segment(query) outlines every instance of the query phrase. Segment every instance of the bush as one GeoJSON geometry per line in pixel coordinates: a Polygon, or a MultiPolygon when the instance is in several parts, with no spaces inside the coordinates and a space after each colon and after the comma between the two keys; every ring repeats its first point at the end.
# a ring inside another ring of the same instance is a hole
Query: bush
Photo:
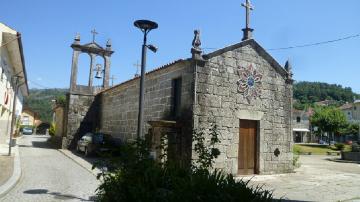
{"type": "Polygon", "coordinates": [[[53,122],[50,126],[49,131],[49,135],[51,136],[55,136],[55,125],[53,122]]]}
{"type": "Polygon", "coordinates": [[[334,145],[336,149],[336,150],[341,151],[344,149],[345,145],[346,144],[340,143],[335,143],[335,145],[334,145]]]}
{"type": "Polygon", "coordinates": [[[351,149],[352,152],[360,152],[360,145],[357,143],[353,143],[351,149]]]}
{"type": "Polygon", "coordinates": [[[294,153],[293,158],[293,159],[292,163],[294,167],[299,168],[301,165],[299,161],[300,156],[299,155],[295,155],[294,153]]]}
{"type": "Polygon", "coordinates": [[[140,201],[154,202],[191,201],[222,201],[226,202],[231,201],[272,201],[272,191],[263,190],[260,186],[253,187],[249,186],[249,181],[236,181],[231,174],[226,174],[221,171],[217,170],[210,171],[213,163],[213,159],[219,155],[219,151],[215,149],[214,145],[220,141],[217,137],[216,126],[210,131],[211,139],[206,141],[203,131],[194,133],[195,146],[194,149],[199,157],[191,167],[183,167],[174,164],[169,161],[162,164],[158,163],[150,157],[149,144],[143,140],[138,140],[134,143],[130,144],[125,144],[120,147],[120,157],[112,160],[111,165],[116,168],[113,172],[104,172],[97,177],[102,178],[102,183],[97,190],[97,201],[140,201]]]}

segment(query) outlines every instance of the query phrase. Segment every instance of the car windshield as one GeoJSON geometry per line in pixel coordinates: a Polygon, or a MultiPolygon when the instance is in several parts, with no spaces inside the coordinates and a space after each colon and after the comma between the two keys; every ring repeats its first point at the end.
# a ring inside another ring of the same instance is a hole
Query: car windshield
{"type": "Polygon", "coordinates": [[[86,135],[82,137],[82,140],[86,141],[90,141],[91,143],[92,139],[92,136],[86,135]]]}

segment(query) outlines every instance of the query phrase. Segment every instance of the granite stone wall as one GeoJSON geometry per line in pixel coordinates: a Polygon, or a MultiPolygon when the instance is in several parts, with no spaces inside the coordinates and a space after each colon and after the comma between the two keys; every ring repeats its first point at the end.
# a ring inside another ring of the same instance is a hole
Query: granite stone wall
{"type": "MultiPolygon", "coordinates": [[[[145,86],[145,94],[144,117],[145,126],[144,133],[147,133],[149,128],[148,121],[167,120],[171,120],[172,118],[170,114],[172,97],[172,83],[173,79],[180,78],[182,79],[181,93],[181,108],[185,111],[190,111],[193,101],[193,69],[190,62],[186,60],[178,62],[176,62],[167,66],[151,72],[146,75],[145,86]]],[[[139,87],[139,78],[134,79],[113,87],[100,93],[101,97],[101,109],[99,114],[101,118],[100,125],[101,132],[112,135],[115,138],[123,140],[136,139],[138,111],[139,87]]]]}
{"type": "Polygon", "coordinates": [[[205,56],[208,60],[205,65],[197,67],[196,92],[196,102],[194,108],[194,128],[211,128],[211,124],[216,124],[219,129],[221,142],[218,146],[222,154],[216,160],[215,167],[236,175],[238,171],[239,124],[241,119],[254,120],[258,120],[258,134],[257,138],[258,152],[258,173],[263,174],[282,173],[292,171],[292,130],[291,126],[292,88],[291,82],[287,82],[287,72],[277,66],[272,58],[259,47],[250,42],[234,49],[228,48],[216,53],[205,56]],[[238,91],[239,67],[245,68],[251,65],[262,75],[260,94],[257,98],[253,98],[249,101],[238,91]],[[273,151],[279,149],[280,155],[276,156],[273,151]]]}
{"type": "Polygon", "coordinates": [[[67,94],[68,106],[65,113],[65,131],[66,136],[62,139],[62,147],[71,149],[75,148],[77,140],[83,135],[87,132],[90,132],[95,130],[98,124],[98,111],[99,104],[96,100],[94,95],[67,94]]]}

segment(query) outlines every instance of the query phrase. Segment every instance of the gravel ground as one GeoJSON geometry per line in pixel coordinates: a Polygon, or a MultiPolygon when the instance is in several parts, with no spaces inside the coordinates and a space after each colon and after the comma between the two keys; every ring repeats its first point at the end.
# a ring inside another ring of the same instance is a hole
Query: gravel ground
{"type": "Polygon", "coordinates": [[[31,136],[26,136],[20,140],[19,145],[22,172],[22,176],[19,182],[10,192],[0,199],[0,201],[7,201],[11,202],[16,201],[77,201],[92,201],[95,194],[95,190],[99,184],[94,175],[93,175],[70,159],[65,156],[57,150],[51,149],[46,141],[49,136],[43,136],[33,135],[31,136]]]}

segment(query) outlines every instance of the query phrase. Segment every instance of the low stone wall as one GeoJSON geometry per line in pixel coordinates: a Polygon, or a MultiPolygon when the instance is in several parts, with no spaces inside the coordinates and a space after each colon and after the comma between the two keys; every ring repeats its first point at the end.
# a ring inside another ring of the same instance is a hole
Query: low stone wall
{"type": "Polygon", "coordinates": [[[341,159],[343,160],[358,161],[360,162],[360,152],[341,152],[341,159]]]}

